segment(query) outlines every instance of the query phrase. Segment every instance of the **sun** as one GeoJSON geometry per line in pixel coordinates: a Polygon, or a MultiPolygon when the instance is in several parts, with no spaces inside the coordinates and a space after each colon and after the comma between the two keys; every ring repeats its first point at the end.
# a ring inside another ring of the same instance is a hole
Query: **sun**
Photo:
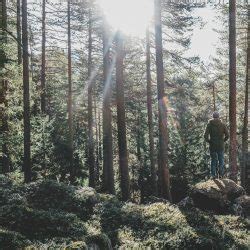
{"type": "Polygon", "coordinates": [[[142,37],[146,34],[145,33],[146,29],[152,18],[153,14],[153,0],[97,0],[104,13],[109,23],[115,30],[119,30],[128,35],[142,37]]]}

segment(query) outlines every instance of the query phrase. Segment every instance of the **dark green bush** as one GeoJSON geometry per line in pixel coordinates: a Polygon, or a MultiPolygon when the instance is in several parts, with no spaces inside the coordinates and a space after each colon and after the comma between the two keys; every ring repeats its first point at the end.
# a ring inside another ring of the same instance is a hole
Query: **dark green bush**
{"type": "Polygon", "coordinates": [[[55,181],[48,180],[41,182],[33,183],[26,186],[25,192],[27,193],[27,198],[28,202],[32,207],[45,210],[50,209],[59,209],[66,212],[73,213],[83,220],[89,219],[93,212],[93,208],[98,201],[99,197],[95,190],[91,188],[79,188],[55,182],[55,181]]]}
{"type": "Polygon", "coordinates": [[[11,250],[16,249],[20,249],[28,246],[32,243],[28,240],[22,235],[16,232],[10,231],[5,230],[0,228],[0,245],[1,249],[5,249],[6,250],[10,249],[11,250]]]}
{"type": "Polygon", "coordinates": [[[3,188],[10,188],[12,186],[12,182],[7,176],[0,174],[0,187],[3,188]]]}
{"type": "Polygon", "coordinates": [[[24,235],[31,239],[35,238],[40,239],[48,237],[70,237],[74,239],[78,239],[86,235],[86,230],[82,222],[78,220],[76,215],[57,211],[55,210],[50,210],[46,211],[33,209],[22,205],[7,205],[0,207],[0,225],[9,229],[19,232],[24,235]]]}

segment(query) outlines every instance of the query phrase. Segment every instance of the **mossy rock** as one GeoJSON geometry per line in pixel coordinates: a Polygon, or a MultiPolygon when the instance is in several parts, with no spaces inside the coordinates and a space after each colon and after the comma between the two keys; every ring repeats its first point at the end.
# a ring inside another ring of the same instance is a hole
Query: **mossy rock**
{"type": "Polygon", "coordinates": [[[244,194],[245,190],[241,186],[237,185],[234,181],[227,179],[220,180],[216,179],[214,180],[209,180],[205,182],[201,182],[195,185],[190,191],[190,195],[194,202],[194,206],[204,210],[208,210],[223,214],[231,212],[231,206],[233,201],[238,197],[244,194]]]}

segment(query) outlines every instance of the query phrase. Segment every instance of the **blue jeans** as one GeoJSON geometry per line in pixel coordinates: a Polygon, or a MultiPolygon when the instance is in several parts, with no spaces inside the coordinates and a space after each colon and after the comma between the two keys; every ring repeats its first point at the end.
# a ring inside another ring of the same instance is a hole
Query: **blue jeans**
{"type": "Polygon", "coordinates": [[[219,151],[217,152],[210,152],[211,158],[211,173],[212,177],[217,177],[219,172],[219,176],[222,177],[224,174],[224,151],[219,151]]]}

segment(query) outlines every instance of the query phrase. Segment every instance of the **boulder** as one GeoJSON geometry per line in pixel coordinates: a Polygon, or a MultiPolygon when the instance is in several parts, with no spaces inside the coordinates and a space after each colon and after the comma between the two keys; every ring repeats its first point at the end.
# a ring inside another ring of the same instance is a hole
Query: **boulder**
{"type": "Polygon", "coordinates": [[[233,181],[229,179],[213,179],[215,180],[210,180],[196,184],[190,191],[190,196],[194,202],[194,206],[204,210],[208,210],[223,214],[230,212],[233,201],[239,197],[245,194],[245,190],[240,186],[233,181]]]}
{"type": "Polygon", "coordinates": [[[190,208],[194,206],[194,204],[192,198],[188,196],[189,197],[186,197],[183,199],[178,203],[177,202],[178,207],[183,208],[190,208]]]}
{"type": "Polygon", "coordinates": [[[246,195],[243,195],[241,196],[236,199],[235,200],[234,208],[235,208],[239,209],[237,211],[237,215],[240,215],[248,217],[250,216],[250,196],[246,195]]]}

